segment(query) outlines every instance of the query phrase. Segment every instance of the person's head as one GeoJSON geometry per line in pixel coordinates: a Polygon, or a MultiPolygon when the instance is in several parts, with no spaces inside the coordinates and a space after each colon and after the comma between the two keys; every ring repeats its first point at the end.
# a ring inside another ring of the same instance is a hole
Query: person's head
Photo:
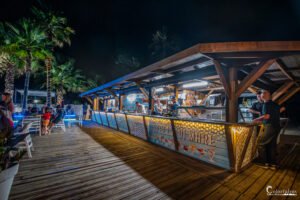
{"type": "Polygon", "coordinates": [[[140,103],[139,102],[135,102],[136,106],[140,105],[140,103]]]}
{"type": "Polygon", "coordinates": [[[50,107],[46,107],[45,112],[50,113],[51,113],[52,109],[50,107]]]}
{"type": "Polygon", "coordinates": [[[261,93],[261,99],[266,102],[267,101],[271,100],[271,92],[268,90],[262,90],[261,93]]]}
{"type": "Polygon", "coordinates": [[[260,102],[262,102],[263,101],[261,97],[261,93],[263,92],[259,91],[256,93],[257,100],[260,102]]]}
{"type": "Polygon", "coordinates": [[[2,101],[4,101],[6,103],[10,103],[11,101],[11,97],[10,93],[4,92],[2,95],[2,101]]]}

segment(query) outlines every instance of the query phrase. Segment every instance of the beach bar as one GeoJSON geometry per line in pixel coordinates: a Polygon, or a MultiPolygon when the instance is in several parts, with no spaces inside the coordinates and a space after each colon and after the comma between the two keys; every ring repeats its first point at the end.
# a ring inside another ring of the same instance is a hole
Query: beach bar
{"type": "Polygon", "coordinates": [[[274,41],[270,42],[236,42],[199,44],[117,79],[85,92],[79,95],[93,105],[92,120],[99,124],[134,136],[165,148],[234,172],[238,172],[249,165],[257,154],[257,144],[262,130],[258,124],[251,123],[251,115],[247,111],[255,99],[256,92],[261,89],[268,89],[272,91],[272,100],[282,105],[300,90],[299,82],[300,78],[300,41],[274,41]],[[142,107],[142,112],[137,112],[136,106],[142,107]],[[176,102],[176,107],[174,110],[174,102],[176,102]]]}

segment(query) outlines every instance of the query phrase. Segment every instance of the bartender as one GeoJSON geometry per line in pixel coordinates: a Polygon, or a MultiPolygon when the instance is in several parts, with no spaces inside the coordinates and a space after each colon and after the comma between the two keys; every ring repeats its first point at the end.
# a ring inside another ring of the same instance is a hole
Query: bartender
{"type": "Polygon", "coordinates": [[[162,115],[162,114],[163,108],[162,110],[162,105],[159,100],[155,100],[155,102],[153,112],[154,115],[162,115]]]}
{"type": "Polygon", "coordinates": [[[144,114],[146,113],[144,105],[143,105],[138,102],[136,102],[136,108],[135,112],[137,113],[144,114]]]}
{"type": "Polygon", "coordinates": [[[263,101],[261,97],[261,91],[258,91],[256,95],[257,99],[257,101],[253,103],[252,107],[248,110],[251,114],[252,112],[252,118],[253,120],[259,117],[262,113],[263,101]]]}
{"type": "Polygon", "coordinates": [[[171,116],[176,117],[177,117],[178,111],[177,113],[177,108],[180,106],[178,102],[177,102],[175,97],[172,97],[172,104],[170,106],[170,112],[171,116]]]}
{"type": "Polygon", "coordinates": [[[277,141],[277,137],[280,131],[280,112],[284,110],[276,103],[271,100],[271,95],[270,91],[266,90],[262,90],[261,97],[264,103],[263,102],[262,111],[262,115],[252,121],[257,122],[263,122],[264,132],[260,141],[260,146],[264,147],[265,151],[265,167],[267,168],[274,169],[274,171],[277,167],[276,157],[277,141]]]}

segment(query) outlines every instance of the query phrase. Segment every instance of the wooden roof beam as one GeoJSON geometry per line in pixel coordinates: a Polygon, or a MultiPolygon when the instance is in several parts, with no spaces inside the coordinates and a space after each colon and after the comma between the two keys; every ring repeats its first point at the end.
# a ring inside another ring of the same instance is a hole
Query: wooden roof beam
{"type": "Polygon", "coordinates": [[[135,81],[136,85],[148,101],[149,98],[149,95],[145,88],[141,86],[140,82],[136,82],[135,81]]]}
{"type": "MultiPolygon", "coordinates": [[[[263,75],[261,75],[257,80],[265,84],[270,85],[274,85],[275,83],[271,80],[265,76],[263,75]]],[[[241,69],[240,71],[247,75],[251,72],[250,71],[245,69],[241,69]]]]}
{"type": "Polygon", "coordinates": [[[272,94],[272,100],[275,101],[289,89],[294,85],[294,82],[292,81],[288,81],[290,82],[286,82],[272,94]]]}
{"type": "Polygon", "coordinates": [[[105,90],[115,98],[117,98],[117,95],[110,89],[112,88],[106,88],[105,90]]]}
{"type": "Polygon", "coordinates": [[[288,67],[285,65],[281,59],[277,59],[276,62],[278,67],[286,77],[289,77],[287,78],[295,82],[295,83],[298,87],[300,85],[297,83],[295,78],[292,73],[288,71],[288,67]]]}
{"type": "Polygon", "coordinates": [[[239,96],[248,88],[266,71],[275,61],[275,59],[272,59],[265,62],[263,62],[258,65],[248,74],[246,78],[242,80],[238,87],[236,94],[236,96],[239,96]]]}
{"type": "Polygon", "coordinates": [[[204,104],[209,96],[214,92],[214,89],[211,89],[205,96],[202,100],[200,104],[200,105],[204,105],[204,104]]]}
{"type": "Polygon", "coordinates": [[[230,96],[230,90],[227,72],[223,70],[221,65],[217,60],[213,60],[213,62],[215,66],[216,71],[220,78],[221,84],[222,82],[226,95],[230,98],[228,99],[232,98],[230,96]]]}
{"type": "Polygon", "coordinates": [[[280,105],[281,105],[286,101],[296,94],[296,93],[300,91],[300,87],[295,87],[293,88],[283,96],[276,102],[280,105]]]}
{"type": "Polygon", "coordinates": [[[83,96],[83,98],[85,98],[91,106],[92,104],[93,106],[93,102],[91,98],[87,96],[83,96]]]}

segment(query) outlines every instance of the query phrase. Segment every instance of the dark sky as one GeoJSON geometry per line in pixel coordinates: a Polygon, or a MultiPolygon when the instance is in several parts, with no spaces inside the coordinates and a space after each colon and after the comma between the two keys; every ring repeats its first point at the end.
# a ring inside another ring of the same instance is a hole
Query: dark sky
{"type": "MultiPolygon", "coordinates": [[[[47,2],[56,10],[64,12],[72,27],[76,30],[76,34],[73,38],[71,47],[64,49],[65,54],[76,59],[76,67],[83,69],[85,73],[91,75],[103,73],[108,80],[113,77],[114,60],[120,52],[139,57],[144,64],[148,64],[153,61],[150,56],[149,46],[152,34],[165,25],[169,34],[180,38],[181,44],[180,48],[183,49],[200,42],[239,41],[270,40],[300,40],[300,0],[262,0],[258,1],[250,0],[240,0],[234,1],[222,0],[218,1],[210,0],[137,0],[108,0],[104,1],[80,0],[48,0],[47,2]]],[[[23,16],[29,16],[30,8],[37,1],[23,0],[7,0],[1,2],[0,21],[14,21],[23,16]]]]}

